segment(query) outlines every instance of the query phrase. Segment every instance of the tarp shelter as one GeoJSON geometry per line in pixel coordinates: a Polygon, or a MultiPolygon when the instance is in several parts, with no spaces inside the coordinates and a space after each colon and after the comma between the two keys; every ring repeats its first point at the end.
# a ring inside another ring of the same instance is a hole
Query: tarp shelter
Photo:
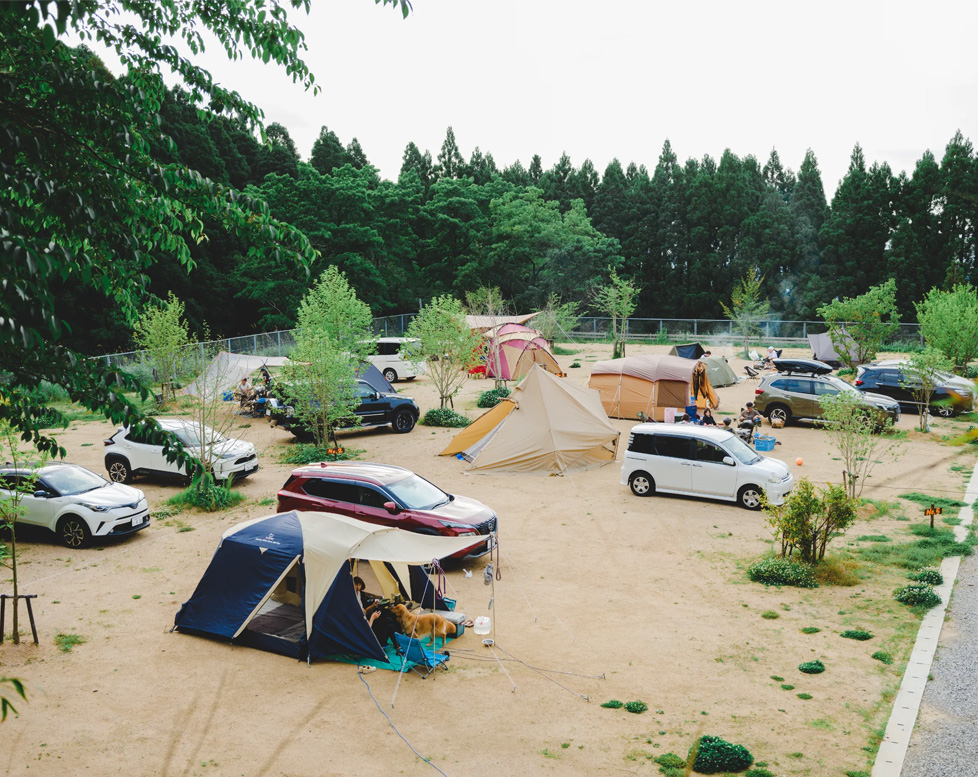
{"type": "Polygon", "coordinates": [[[691,359],[699,359],[705,352],[699,342],[676,345],[671,348],[669,355],[677,356],[682,358],[691,359]]]}
{"type": "MultiPolygon", "coordinates": [[[[828,332],[821,334],[808,334],[808,339],[812,349],[814,359],[827,363],[836,369],[842,365],[842,361],[828,332]]],[[[849,352],[851,357],[857,356],[857,346],[850,340],[849,352]]],[[[848,334],[843,330],[844,337],[848,338],[848,334]]]]}
{"type": "Polygon", "coordinates": [[[199,396],[206,400],[233,389],[243,378],[263,367],[281,367],[289,361],[286,357],[268,357],[237,354],[221,351],[211,361],[205,370],[191,383],[183,389],[183,393],[199,396]]]}
{"type": "MultiPolygon", "coordinates": [[[[643,418],[664,421],[668,410],[673,409],[681,414],[688,405],[693,368],[700,362],[667,355],[642,355],[596,362],[589,377],[589,387],[600,392],[602,404],[608,416],[620,418],[643,418]]],[[[714,409],[719,404],[715,393],[707,380],[705,388],[708,402],[714,409]]]]}
{"type": "Polygon", "coordinates": [[[486,377],[504,380],[519,380],[529,373],[531,367],[536,364],[552,374],[564,376],[546,341],[539,331],[516,323],[507,323],[485,332],[486,377]]]}
{"type": "Polygon", "coordinates": [[[388,662],[388,657],[371,630],[355,593],[351,563],[368,563],[383,590],[383,597],[399,596],[438,608],[440,597],[421,566],[472,547],[473,538],[422,535],[367,523],[332,513],[295,511],[247,521],[227,530],[193,595],[181,608],[175,617],[175,628],[183,632],[216,638],[307,660],[347,654],[388,662]]]}
{"type": "Polygon", "coordinates": [[[534,313],[511,316],[466,315],[466,324],[470,329],[484,332],[496,327],[509,323],[524,324],[539,314],[539,311],[534,313]]]}
{"type": "Polygon", "coordinates": [[[736,384],[738,380],[736,375],[725,358],[720,356],[704,356],[699,359],[706,365],[708,378],[710,383],[714,388],[718,388],[736,384]]]}
{"type": "Polygon", "coordinates": [[[594,468],[615,461],[619,433],[606,416],[598,392],[578,387],[557,378],[536,365],[510,395],[456,435],[441,455],[460,455],[476,464],[469,471],[478,472],[501,471],[537,474],[567,474],[594,468]]]}
{"type": "Polygon", "coordinates": [[[384,378],[380,370],[371,362],[360,363],[356,371],[356,377],[366,381],[372,388],[381,393],[397,393],[395,388],[384,378]]]}

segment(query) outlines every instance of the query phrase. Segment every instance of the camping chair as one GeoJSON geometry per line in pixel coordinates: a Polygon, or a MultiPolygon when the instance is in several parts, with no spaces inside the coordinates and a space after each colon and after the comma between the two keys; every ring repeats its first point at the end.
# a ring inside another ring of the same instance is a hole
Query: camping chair
{"type": "Polygon", "coordinates": [[[412,669],[424,679],[428,677],[438,666],[447,669],[446,665],[450,657],[447,652],[439,653],[431,649],[424,648],[420,640],[400,633],[395,633],[398,654],[405,660],[414,663],[412,669]]]}
{"type": "Polygon", "coordinates": [[[748,379],[753,380],[757,380],[759,377],[759,372],[755,369],[749,365],[745,365],[744,369],[748,379]]]}

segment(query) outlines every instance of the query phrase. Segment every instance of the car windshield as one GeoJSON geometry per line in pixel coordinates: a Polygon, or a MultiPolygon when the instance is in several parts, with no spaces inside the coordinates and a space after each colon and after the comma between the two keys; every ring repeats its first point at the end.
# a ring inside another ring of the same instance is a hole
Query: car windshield
{"type": "Polygon", "coordinates": [[[388,490],[398,499],[403,506],[409,509],[430,509],[439,505],[447,503],[450,499],[449,495],[429,482],[416,475],[412,475],[387,486],[388,490]]]}
{"type": "MultiPolygon", "coordinates": [[[[186,447],[197,448],[202,447],[201,438],[196,428],[184,427],[172,430],[172,432],[186,447]]],[[[212,445],[218,444],[227,440],[221,434],[208,427],[204,427],[204,433],[212,445]]]]}
{"type": "Polygon", "coordinates": [[[742,440],[738,436],[733,436],[722,444],[725,450],[737,459],[741,464],[752,464],[762,458],[742,440]]]}
{"type": "MultiPolygon", "coordinates": [[[[838,392],[844,392],[854,394],[860,393],[852,385],[837,377],[833,376],[826,376],[824,379],[826,384],[834,389],[838,392]]],[[[834,392],[823,392],[826,393],[836,393],[834,392]]]]}
{"type": "Polygon", "coordinates": [[[42,473],[43,481],[61,495],[70,495],[83,493],[109,485],[101,476],[81,467],[72,466],[70,467],[61,467],[42,473]]]}

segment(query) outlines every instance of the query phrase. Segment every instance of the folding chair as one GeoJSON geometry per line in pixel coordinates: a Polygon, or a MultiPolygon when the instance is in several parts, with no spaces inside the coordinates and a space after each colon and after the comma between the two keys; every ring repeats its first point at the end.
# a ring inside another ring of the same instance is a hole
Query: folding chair
{"type": "Polygon", "coordinates": [[[744,369],[748,379],[753,380],[757,380],[759,377],[759,372],[753,368],[749,365],[745,365],[744,369]]]}
{"type": "Polygon", "coordinates": [[[431,649],[424,648],[420,640],[399,633],[395,633],[399,655],[405,660],[413,663],[412,669],[424,679],[428,677],[436,668],[441,667],[447,670],[446,664],[450,657],[448,653],[438,653],[431,649]]]}

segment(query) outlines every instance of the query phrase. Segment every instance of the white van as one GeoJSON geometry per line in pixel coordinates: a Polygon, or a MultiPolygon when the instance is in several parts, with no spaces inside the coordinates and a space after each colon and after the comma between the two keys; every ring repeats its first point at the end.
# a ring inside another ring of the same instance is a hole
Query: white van
{"type": "Polygon", "coordinates": [[[414,378],[419,374],[425,374],[424,362],[412,362],[405,359],[399,354],[403,345],[418,341],[414,339],[402,337],[386,337],[377,339],[374,354],[368,357],[388,382],[392,383],[397,380],[409,380],[414,378]]]}
{"type": "Polygon", "coordinates": [[[729,430],[686,424],[643,423],[632,428],[621,471],[621,485],[628,485],[636,496],[649,496],[656,493],[681,494],[737,502],[747,509],[760,510],[763,493],[771,504],[780,505],[793,487],[793,478],[786,464],[780,460],[761,456],[729,430]]]}

